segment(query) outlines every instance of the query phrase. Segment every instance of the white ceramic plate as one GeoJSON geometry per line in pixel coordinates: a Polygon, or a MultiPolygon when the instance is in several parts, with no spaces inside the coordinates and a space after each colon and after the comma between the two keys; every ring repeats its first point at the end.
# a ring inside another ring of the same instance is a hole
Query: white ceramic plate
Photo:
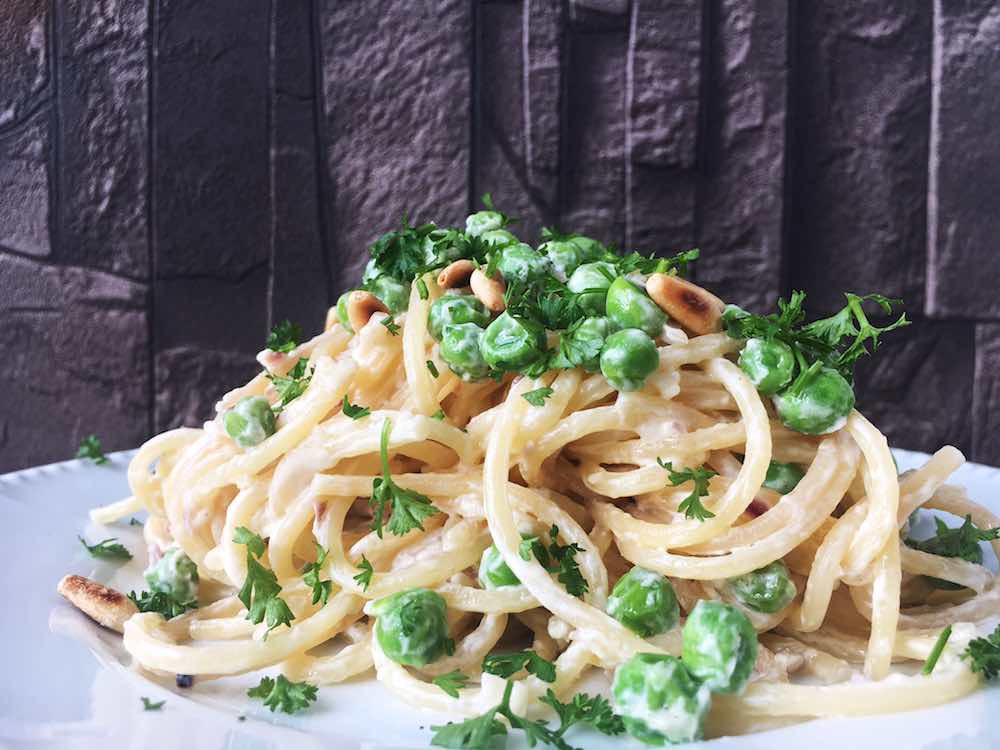
{"type": "MultiPolygon", "coordinates": [[[[0,590],[4,592],[0,621],[0,642],[5,670],[0,686],[0,748],[184,748],[188,750],[264,750],[294,746],[298,750],[395,750],[429,747],[429,725],[446,722],[446,716],[421,713],[407,707],[370,679],[321,688],[317,704],[301,717],[272,716],[260,702],[247,699],[244,691],[259,680],[258,676],[196,682],[192,689],[178,690],[172,680],[156,680],[132,670],[118,636],[96,626],[55,594],[56,582],[68,572],[86,575],[126,591],[140,587],[145,554],[138,527],[122,522],[107,528],[88,522],[88,509],[128,495],[125,473],[131,453],[121,453],[103,467],[80,461],[70,461],[0,476],[0,528],[4,529],[0,590]],[[137,556],[125,566],[92,560],[75,538],[82,532],[91,543],[115,535],[137,556]],[[140,697],[167,701],[160,712],[143,712],[140,697]]],[[[954,703],[924,711],[857,719],[822,720],[739,738],[725,738],[704,743],[698,747],[748,750],[891,747],[909,750],[966,750],[1000,747],[1000,687],[994,686],[954,703]]],[[[1000,470],[970,463],[959,471],[953,481],[967,486],[972,497],[1000,512],[1000,470]]],[[[644,747],[629,738],[605,738],[584,732],[569,735],[571,743],[592,750],[644,747]]],[[[902,470],[920,464],[925,457],[920,454],[896,451],[902,470]]],[[[521,748],[514,736],[507,742],[510,750],[521,748]]]]}

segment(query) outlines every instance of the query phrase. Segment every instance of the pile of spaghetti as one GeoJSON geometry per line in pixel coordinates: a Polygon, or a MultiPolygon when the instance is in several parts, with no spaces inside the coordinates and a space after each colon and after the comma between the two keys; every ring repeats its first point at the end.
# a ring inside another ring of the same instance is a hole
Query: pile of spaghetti
{"type": "Polygon", "coordinates": [[[682,277],[693,251],[669,259],[615,254],[586,237],[548,233],[539,249],[519,242],[493,207],[470,216],[465,230],[406,226],[376,242],[362,288],[346,294],[331,312],[324,332],[304,342],[293,325],[278,326],[260,357],[263,372],[219,401],[217,417],[199,429],[176,429],[148,440],[130,464],[131,498],[94,513],[103,522],[146,509],[144,533],[155,564],[192,560],[198,601],[162,587],[167,611],[147,594],[124,624],[124,645],[143,669],[215,677],[276,667],[286,681],[325,685],[370,672],[405,703],[455,716],[456,723],[438,729],[435,744],[475,747],[513,728],[560,747],[562,732],[536,718],[577,707],[605,732],[627,731],[653,744],[749,731],[813,717],[907,710],[946,702],[974,690],[981,680],[967,657],[969,643],[1000,610],[1000,586],[983,562],[979,540],[995,540],[999,519],[946,481],[964,460],[958,450],[945,446],[918,469],[899,475],[884,435],[853,407],[850,366],[889,330],[870,324],[862,306],[871,300],[890,310],[891,300],[851,296],[839,315],[806,325],[799,293],[767,316],[729,307],[682,277]],[[926,507],[966,521],[919,542],[908,536],[910,515],[926,507]],[[595,670],[616,674],[611,704],[573,693],[578,681],[595,670]],[[929,659],[932,673],[886,678],[892,662],[929,659]]]}

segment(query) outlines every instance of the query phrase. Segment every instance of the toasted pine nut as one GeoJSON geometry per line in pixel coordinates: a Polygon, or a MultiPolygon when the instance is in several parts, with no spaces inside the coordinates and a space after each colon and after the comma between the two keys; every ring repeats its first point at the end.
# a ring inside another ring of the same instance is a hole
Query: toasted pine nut
{"type": "Polygon", "coordinates": [[[448,289],[462,287],[469,285],[469,281],[472,274],[475,269],[475,265],[470,259],[460,259],[453,262],[440,271],[437,278],[438,285],[443,289],[448,289]]]}
{"type": "Polygon", "coordinates": [[[374,312],[389,312],[388,308],[372,293],[364,290],[354,290],[349,295],[346,303],[348,319],[355,333],[359,332],[369,321],[374,312]]]}
{"type": "Polygon", "coordinates": [[[474,295],[492,312],[501,312],[505,309],[504,294],[506,289],[505,284],[500,278],[488,278],[483,271],[477,268],[471,275],[470,284],[474,295]]]}
{"type": "Polygon", "coordinates": [[[721,318],[725,305],[720,299],[703,288],[677,276],[660,273],[650,275],[646,283],[646,291],[659,307],[682,326],[697,335],[709,333],[721,329],[721,318]]]}
{"type": "Polygon", "coordinates": [[[57,591],[75,606],[101,625],[121,633],[126,620],[138,612],[136,605],[122,593],[79,575],[67,575],[58,584],[57,591]]]}

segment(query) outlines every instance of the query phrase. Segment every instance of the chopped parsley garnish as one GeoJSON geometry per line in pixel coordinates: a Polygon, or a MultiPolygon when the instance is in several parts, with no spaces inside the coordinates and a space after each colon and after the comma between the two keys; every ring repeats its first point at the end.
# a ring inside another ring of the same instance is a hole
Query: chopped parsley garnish
{"type": "Polygon", "coordinates": [[[264,554],[265,544],[262,538],[244,527],[238,527],[235,531],[234,542],[247,545],[247,577],[237,596],[248,610],[247,619],[256,624],[266,621],[268,627],[265,636],[280,625],[289,625],[295,616],[285,601],[279,597],[281,588],[273,571],[266,568],[256,559],[264,554]]]}
{"type": "Polygon", "coordinates": [[[143,522],[134,517],[131,517],[129,521],[129,525],[132,526],[143,526],[143,522]]]}
{"type": "Polygon", "coordinates": [[[905,312],[895,322],[883,327],[874,326],[869,320],[863,308],[865,302],[874,302],[887,314],[892,314],[894,306],[902,303],[878,294],[861,296],[846,292],[847,305],[832,316],[804,324],[805,315],[803,307],[806,294],[796,290],[788,300],[778,299],[779,312],[763,316],[752,314],[733,306],[728,306],[723,316],[724,329],[730,337],[742,339],[759,338],[769,341],[778,340],[789,346],[797,359],[801,375],[805,375],[811,364],[821,363],[837,370],[850,382],[853,378],[853,368],[859,357],[872,353],[879,347],[881,334],[909,325],[905,312]]]}
{"type": "Polygon", "coordinates": [[[342,406],[342,410],[344,414],[354,420],[357,420],[369,416],[371,412],[370,408],[352,404],[350,403],[347,395],[345,393],[342,406]]]}
{"type": "Polygon", "coordinates": [[[447,694],[453,698],[458,698],[460,689],[465,687],[469,678],[460,671],[454,670],[451,672],[433,678],[432,682],[447,694]]]}
{"type": "Polygon", "coordinates": [[[439,421],[443,421],[446,416],[444,410],[440,409],[432,415],[431,414],[431,418],[439,421]]]}
{"type": "Polygon", "coordinates": [[[905,544],[916,550],[943,557],[957,557],[973,563],[983,563],[983,554],[979,542],[1000,539],[1000,528],[980,529],[974,525],[970,515],[966,515],[963,524],[957,528],[950,528],[939,518],[935,517],[936,535],[926,540],[905,539],[905,544]]]}
{"type": "Polygon", "coordinates": [[[923,666],[922,671],[922,675],[930,675],[933,671],[947,642],[952,634],[952,626],[948,625],[941,632],[923,666]]]}
{"type": "Polygon", "coordinates": [[[380,455],[383,472],[382,477],[373,480],[373,488],[370,503],[374,512],[374,516],[371,528],[382,538],[384,524],[392,535],[401,536],[414,529],[424,530],[421,521],[441,511],[431,503],[428,497],[414,491],[404,489],[395,484],[391,477],[389,466],[388,449],[389,436],[391,431],[391,421],[386,418],[381,432],[380,455]],[[386,509],[391,509],[389,520],[385,523],[386,509]]]}
{"type": "Polygon", "coordinates": [[[361,572],[352,578],[366,592],[371,582],[374,571],[372,564],[363,554],[361,560],[357,567],[361,572]]]}
{"type": "Polygon", "coordinates": [[[439,373],[438,369],[435,364],[432,360],[426,360],[426,366],[431,375],[435,378],[439,378],[439,373]]]}
{"type": "Polygon", "coordinates": [[[132,559],[132,555],[127,548],[117,542],[117,538],[109,538],[101,541],[93,545],[88,544],[84,538],[78,536],[79,541],[88,551],[91,556],[98,559],[119,560],[128,560],[132,559]]]}
{"type": "Polygon", "coordinates": [[[132,590],[127,596],[137,607],[140,613],[154,612],[159,614],[168,620],[180,615],[191,609],[196,609],[198,605],[197,600],[181,601],[165,592],[155,592],[143,591],[138,596],[132,590]]]}
{"type": "Polygon", "coordinates": [[[257,686],[246,691],[249,697],[262,699],[264,704],[273,712],[281,711],[288,714],[293,714],[304,710],[316,700],[318,690],[317,686],[304,682],[291,682],[283,675],[278,675],[277,678],[263,677],[257,686]]]}
{"type": "Polygon", "coordinates": [[[509,653],[490,653],[484,659],[482,665],[483,671],[504,678],[508,678],[523,670],[536,676],[543,681],[551,683],[556,680],[556,671],[554,663],[544,659],[531,650],[509,653]]]}
{"type": "Polygon", "coordinates": [[[399,335],[400,327],[391,317],[384,317],[379,323],[384,326],[393,337],[399,335]]]}
{"type": "Polygon", "coordinates": [[[302,338],[302,332],[300,327],[286,319],[282,322],[277,324],[271,331],[267,339],[266,348],[272,351],[284,353],[291,352],[298,344],[302,338]]]}
{"type": "Polygon", "coordinates": [[[550,397],[554,392],[552,388],[548,387],[542,387],[522,394],[522,397],[530,404],[537,407],[543,406],[546,399],[550,397]]]}
{"type": "Polygon", "coordinates": [[[302,356],[291,369],[286,376],[280,376],[269,373],[267,374],[280,398],[279,404],[272,408],[276,414],[282,410],[291,402],[303,394],[308,387],[311,380],[312,374],[307,374],[308,368],[308,358],[302,356]]]}
{"type": "Polygon", "coordinates": [[[969,661],[971,670],[976,673],[982,673],[985,679],[990,680],[1000,675],[1000,625],[988,636],[984,638],[977,638],[970,641],[964,653],[962,658],[969,661]]]}
{"type": "Polygon", "coordinates": [[[532,554],[548,572],[557,574],[557,578],[571,595],[579,597],[588,591],[588,584],[581,572],[574,555],[583,550],[576,544],[562,545],[558,543],[559,528],[553,524],[549,530],[550,545],[546,546],[538,537],[528,537],[519,544],[519,554],[522,559],[530,560],[532,554]]]}
{"type": "Polygon", "coordinates": [[[315,562],[306,564],[302,571],[303,575],[303,582],[312,589],[312,604],[316,604],[321,601],[323,605],[327,604],[333,585],[331,580],[320,581],[319,577],[323,565],[329,552],[319,544],[315,543],[317,558],[315,562]]]}
{"type": "Polygon", "coordinates": [[[409,225],[408,221],[404,216],[402,229],[385,233],[370,247],[370,253],[377,276],[386,275],[408,286],[418,275],[426,270],[425,240],[437,227],[432,223],[414,227],[409,225]]]}
{"type": "Polygon", "coordinates": [[[622,719],[614,713],[607,699],[600,695],[590,696],[585,693],[575,694],[569,703],[561,703],[552,690],[548,689],[545,696],[538,699],[554,709],[560,721],[559,734],[563,734],[572,726],[578,723],[588,724],[601,733],[614,736],[624,733],[625,729],[622,719]]]}
{"type": "Polygon", "coordinates": [[[635,252],[620,258],[612,255],[608,260],[616,265],[619,275],[626,275],[630,273],[639,273],[645,275],[650,275],[654,273],[668,273],[675,270],[682,276],[687,274],[690,263],[698,259],[700,255],[700,249],[693,249],[681,252],[669,258],[658,257],[654,254],[644,256],[635,252]]]}
{"type": "Polygon", "coordinates": [[[90,459],[97,465],[101,465],[108,462],[109,459],[104,454],[100,440],[97,436],[92,434],[82,439],[75,457],[83,459],[90,459]]]}
{"type": "Polygon", "coordinates": [[[686,518],[702,521],[715,516],[701,502],[701,498],[709,495],[709,480],[718,473],[705,467],[693,468],[687,468],[680,471],[673,471],[672,462],[664,462],[657,457],[658,464],[668,472],[669,483],[673,486],[678,486],[690,481],[694,483],[694,487],[689,495],[678,505],[678,510],[684,513],[686,518]]]}
{"type": "Polygon", "coordinates": [[[148,698],[142,695],[141,699],[143,706],[143,711],[160,711],[165,704],[165,700],[158,702],[153,702],[148,698]]]}

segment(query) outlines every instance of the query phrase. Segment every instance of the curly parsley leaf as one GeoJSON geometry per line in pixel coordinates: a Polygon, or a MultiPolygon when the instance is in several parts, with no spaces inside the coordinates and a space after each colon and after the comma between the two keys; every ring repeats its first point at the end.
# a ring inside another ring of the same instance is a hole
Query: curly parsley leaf
{"type": "Polygon", "coordinates": [[[312,589],[312,604],[321,603],[326,606],[334,583],[330,580],[321,581],[319,577],[324,563],[329,552],[318,543],[314,543],[316,548],[317,556],[316,561],[305,565],[302,571],[303,575],[303,582],[312,589]]]}
{"type": "Polygon", "coordinates": [[[561,545],[558,541],[559,527],[553,524],[549,530],[549,544],[547,545],[536,536],[526,537],[519,544],[519,557],[529,561],[532,555],[548,572],[556,574],[557,578],[571,595],[579,597],[588,591],[589,587],[579,568],[579,564],[575,558],[576,553],[584,551],[577,544],[561,545]]]}
{"type": "Polygon", "coordinates": [[[344,414],[354,420],[357,420],[369,416],[371,412],[370,408],[352,404],[350,403],[347,395],[345,394],[342,405],[342,410],[344,414]]]}
{"type": "Polygon", "coordinates": [[[257,686],[246,691],[249,697],[262,699],[264,704],[273,712],[281,711],[288,714],[293,714],[305,709],[316,700],[318,690],[317,686],[304,682],[291,682],[283,675],[278,675],[277,678],[263,677],[257,686]]]}
{"type": "Polygon", "coordinates": [[[681,275],[687,275],[690,263],[698,259],[700,255],[700,250],[696,248],[682,252],[668,258],[659,257],[654,254],[647,256],[634,252],[623,257],[611,256],[608,260],[614,263],[617,267],[619,275],[626,275],[630,273],[637,273],[648,275],[655,273],[667,273],[674,270],[681,275]]]}
{"type": "Polygon", "coordinates": [[[976,673],[982,673],[985,679],[990,680],[1000,675],[1000,625],[986,638],[978,638],[971,640],[961,658],[970,661],[970,669],[976,673]]]}
{"type": "Polygon", "coordinates": [[[437,227],[430,223],[415,227],[409,225],[408,220],[404,217],[402,229],[385,233],[370,247],[370,253],[376,275],[385,275],[408,285],[426,268],[425,240],[437,227]]]}
{"type": "Polygon", "coordinates": [[[291,352],[298,344],[302,338],[302,331],[300,327],[287,319],[273,327],[266,341],[266,348],[272,351],[284,353],[291,352]]]}
{"type": "Polygon", "coordinates": [[[132,590],[127,597],[137,606],[139,613],[156,612],[168,620],[180,615],[191,609],[195,609],[199,606],[196,600],[181,601],[165,592],[155,592],[143,591],[138,596],[132,590]]]}
{"type": "Polygon", "coordinates": [[[496,706],[477,717],[471,718],[461,722],[444,724],[430,727],[434,732],[430,744],[437,747],[450,748],[458,750],[486,750],[494,737],[506,735],[508,730],[496,717],[501,706],[496,706]]]}
{"type": "Polygon", "coordinates": [[[399,335],[400,327],[391,317],[384,317],[380,322],[388,331],[390,335],[395,336],[399,335]]]}
{"type": "Polygon", "coordinates": [[[75,458],[90,459],[97,465],[101,465],[108,462],[109,459],[105,456],[100,439],[94,434],[82,438],[75,458]]]}
{"type": "Polygon", "coordinates": [[[551,689],[548,689],[545,696],[538,699],[553,708],[561,722],[557,732],[562,735],[575,724],[581,723],[588,724],[601,733],[614,736],[624,733],[625,729],[622,719],[614,713],[607,699],[600,695],[590,696],[585,693],[575,694],[569,703],[562,703],[551,689]]]}
{"type": "Polygon", "coordinates": [[[484,659],[482,665],[483,671],[504,678],[508,678],[522,670],[534,675],[546,682],[554,682],[556,678],[555,664],[544,659],[531,650],[509,653],[490,653],[484,659]]]}
{"type": "Polygon", "coordinates": [[[165,700],[158,702],[154,702],[148,698],[142,695],[141,699],[143,706],[143,711],[160,711],[165,704],[165,700]]]}
{"type": "Polygon", "coordinates": [[[447,694],[453,698],[458,698],[460,689],[465,687],[469,678],[460,671],[454,670],[451,672],[433,678],[432,682],[447,694]]]}
{"type": "Polygon", "coordinates": [[[289,403],[305,393],[311,380],[312,374],[308,370],[308,358],[302,356],[291,369],[286,376],[280,376],[269,373],[266,375],[271,381],[279,397],[279,404],[273,408],[276,414],[280,412],[289,403]]]}
{"type": "Polygon", "coordinates": [[[361,572],[352,578],[366,592],[371,582],[374,571],[372,564],[363,554],[361,560],[357,567],[361,572]]]}
{"type": "Polygon", "coordinates": [[[129,550],[119,543],[117,543],[117,538],[109,538],[101,541],[93,545],[88,544],[83,537],[78,536],[79,541],[88,551],[91,556],[98,559],[121,560],[129,560],[133,557],[129,550]]]}
{"type": "Polygon", "coordinates": [[[265,636],[280,625],[289,625],[295,616],[285,601],[280,598],[281,587],[278,583],[275,573],[259,563],[256,558],[262,555],[264,550],[264,541],[244,527],[238,527],[235,533],[234,542],[247,545],[247,577],[237,596],[248,610],[247,619],[256,625],[265,621],[268,627],[265,636]]]}
{"type": "Polygon", "coordinates": [[[392,479],[389,467],[388,445],[392,422],[386,418],[381,432],[380,455],[383,472],[382,477],[374,479],[370,503],[374,512],[374,516],[371,528],[382,538],[384,524],[392,535],[401,536],[414,529],[423,530],[422,520],[440,512],[425,495],[399,487],[392,479]],[[387,510],[392,510],[387,524],[385,519],[387,510]]]}
{"type": "Polygon", "coordinates": [[[552,388],[548,387],[542,387],[522,394],[522,397],[530,404],[537,407],[543,406],[546,399],[550,397],[554,392],[552,388]]]}
{"type": "Polygon", "coordinates": [[[664,462],[657,457],[658,464],[668,472],[669,483],[673,486],[678,486],[687,482],[693,482],[694,487],[689,495],[679,504],[678,509],[685,514],[686,518],[702,521],[715,516],[701,502],[701,498],[709,495],[709,480],[718,473],[705,467],[687,468],[680,471],[674,471],[672,462],[664,462]]]}
{"type": "Polygon", "coordinates": [[[972,523],[971,515],[966,515],[963,524],[957,528],[950,528],[939,518],[935,517],[936,535],[926,540],[905,539],[905,544],[914,549],[927,553],[944,557],[957,557],[970,562],[982,564],[983,554],[980,542],[1000,539],[1000,528],[980,529],[972,523]]]}

